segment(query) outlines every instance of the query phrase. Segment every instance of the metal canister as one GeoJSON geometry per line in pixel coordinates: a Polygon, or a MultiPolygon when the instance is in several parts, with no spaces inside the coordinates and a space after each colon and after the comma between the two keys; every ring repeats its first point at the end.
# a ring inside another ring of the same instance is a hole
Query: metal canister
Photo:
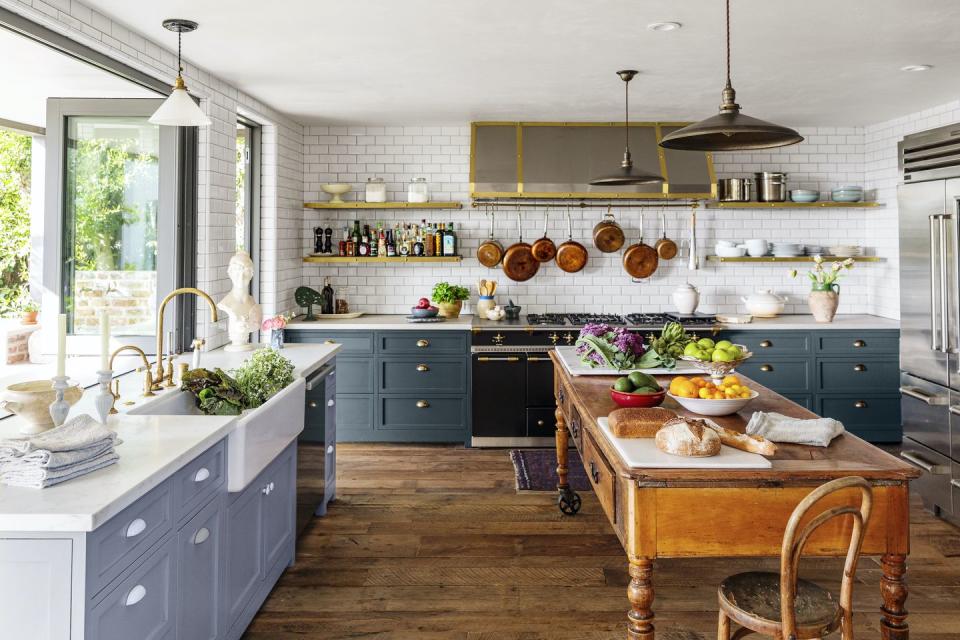
{"type": "Polygon", "coordinates": [[[782,172],[755,172],[757,202],[784,202],[787,198],[787,174],[782,172]]]}
{"type": "Polygon", "coordinates": [[[728,178],[718,180],[718,200],[724,202],[746,202],[750,201],[751,180],[743,178],[728,178]]]}

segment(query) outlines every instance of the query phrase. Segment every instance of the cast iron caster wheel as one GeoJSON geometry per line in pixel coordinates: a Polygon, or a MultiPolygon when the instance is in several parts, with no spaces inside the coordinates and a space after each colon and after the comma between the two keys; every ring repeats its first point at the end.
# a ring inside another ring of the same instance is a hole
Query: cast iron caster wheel
{"type": "Polygon", "coordinates": [[[558,497],[558,506],[562,513],[569,515],[576,515],[579,511],[581,507],[581,499],[579,495],[573,491],[569,493],[561,493],[558,497]]]}

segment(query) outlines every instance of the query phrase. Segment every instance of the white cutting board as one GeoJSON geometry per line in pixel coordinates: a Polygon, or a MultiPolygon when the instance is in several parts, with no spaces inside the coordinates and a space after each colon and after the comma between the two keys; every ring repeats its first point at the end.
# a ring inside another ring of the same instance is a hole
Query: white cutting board
{"type": "Polygon", "coordinates": [[[673,369],[662,368],[630,369],[619,371],[613,368],[605,367],[598,367],[592,368],[582,363],[575,351],[577,347],[571,346],[559,346],[555,348],[565,368],[571,376],[594,376],[607,375],[624,376],[633,371],[640,371],[652,375],[667,375],[702,374],[701,370],[685,361],[677,361],[677,366],[673,369]]]}
{"type": "Polygon", "coordinates": [[[628,466],[632,468],[716,468],[739,469],[766,469],[772,466],[768,459],[760,455],[721,445],[720,453],[716,456],[704,457],[677,456],[663,452],[656,447],[654,438],[618,438],[611,433],[607,417],[601,417],[597,419],[600,429],[628,466]]]}

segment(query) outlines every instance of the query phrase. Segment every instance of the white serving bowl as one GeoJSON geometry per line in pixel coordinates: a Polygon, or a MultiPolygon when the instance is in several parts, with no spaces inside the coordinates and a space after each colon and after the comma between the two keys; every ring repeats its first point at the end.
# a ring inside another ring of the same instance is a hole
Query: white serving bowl
{"type": "Polygon", "coordinates": [[[326,193],[332,196],[330,202],[340,204],[345,202],[340,196],[349,192],[352,188],[350,184],[340,183],[336,183],[334,184],[327,184],[321,185],[321,189],[326,193]]]}
{"type": "Polygon", "coordinates": [[[746,253],[746,247],[733,247],[716,244],[715,249],[716,255],[720,257],[732,258],[733,257],[743,257],[746,253]]]}
{"type": "Polygon", "coordinates": [[[699,415],[712,416],[723,416],[733,414],[738,412],[760,394],[755,390],[751,390],[751,396],[747,398],[713,399],[691,398],[676,396],[668,392],[667,396],[671,398],[686,409],[699,415]]]}

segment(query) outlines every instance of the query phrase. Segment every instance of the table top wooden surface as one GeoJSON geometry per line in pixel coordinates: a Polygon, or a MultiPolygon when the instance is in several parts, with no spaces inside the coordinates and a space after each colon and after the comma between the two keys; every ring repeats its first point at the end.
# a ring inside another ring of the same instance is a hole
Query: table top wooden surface
{"type": "MultiPolygon", "coordinates": [[[[611,399],[609,391],[615,376],[571,376],[558,360],[556,352],[551,352],[557,374],[565,383],[586,427],[609,460],[617,465],[619,473],[637,479],[641,485],[659,486],[690,485],[762,484],[773,485],[817,483],[851,475],[859,475],[875,483],[884,481],[901,483],[920,476],[920,471],[873,445],[848,432],[836,437],[828,447],[777,443],[777,453],[771,457],[772,468],[743,470],[724,469],[639,469],[627,467],[597,425],[597,418],[606,416],[618,406],[611,399]]],[[[721,426],[743,432],[754,411],[777,412],[794,418],[817,418],[815,414],[775,392],[744,376],[738,376],[760,395],[738,413],[729,416],[709,418],[721,426]]],[[[682,415],[705,418],[686,410],[668,396],[661,406],[682,415]]],[[[672,376],[656,376],[665,389],[672,376]]]]}

